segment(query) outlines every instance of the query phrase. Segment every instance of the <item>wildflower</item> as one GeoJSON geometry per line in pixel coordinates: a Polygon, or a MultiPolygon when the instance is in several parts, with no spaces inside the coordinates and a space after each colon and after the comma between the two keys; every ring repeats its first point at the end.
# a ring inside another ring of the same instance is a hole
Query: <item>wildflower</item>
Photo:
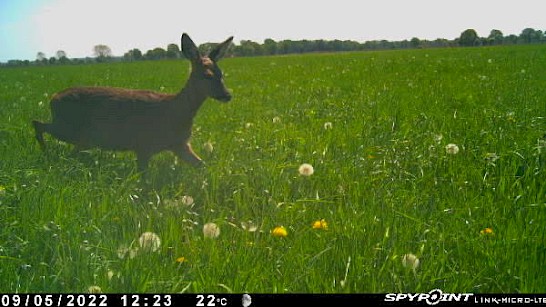
{"type": "Polygon", "coordinates": [[[249,222],[241,222],[241,228],[249,232],[253,232],[257,231],[257,227],[258,228],[252,221],[247,221],[249,222]]]}
{"type": "Polygon", "coordinates": [[[312,228],[315,229],[319,230],[321,229],[326,230],[328,229],[328,225],[324,218],[320,220],[318,220],[313,223],[312,228]]]}
{"type": "Polygon", "coordinates": [[[272,235],[278,237],[285,237],[289,234],[288,233],[284,226],[276,226],[272,231],[272,235]]]}
{"type": "Polygon", "coordinates": [[[443,138],[443,135],[441,134],[434,134],[434,136],[433,136],[435,141],[438,143],[440,143],[443,138]]]}
{"type": "Polygon", "coordinates": [[[273,118],[272,121],[274,123],[280,123],[281,122],[281,118],[277,116],[273,118]]]}
{"type": "Polygon", "coordinates": [[[109,281],[110,280],[114,277],[115,273],[111,270],[110,269],[107,273],[107,277],[109,281]]]}
{"type": "Polygon", "coordinates": [[[249,122],[248,121],[245,125],[245,128],[249,129],[250,128],[254,125],[253,123],[249,122]]]}
{"type": "Polygon", "coordinates": [[[88,293],[102,293],[102,289],[98,286],[97,286],[93,285],[95,286],[90,286],[88,289],[88,293]]]}
{"type": "Polygon", "coordinates": [[[184,257],[179,257],[175,260],[177,261],[175,262],[182,263],[189,261],[184,257]]]}
{"type": "Polygon", "coordinates": [[[329,130],[333,128],[333,126],[332,122],[328,122],[324,123],[324,128],[325,130],[329,130]]]}
{"type": "Polygon", "coordinates": [[[145,232],[140,236],[139,241],[140,246],[143,251],[148,251],[155,252],[159,250],[161,243],[161,241],[158,235],[152,232],[145,232]]]}
{"type": "Polygon", "coordinates": [[[4,195],[6,194],[6,190],[4,186],[0,185],[0,196],[4,195]]]}
{"type": "Polygon", "coordinates": [[[214,238],[218,237],[220,233],[220,229],[217,224],[210,222],[208,223],[206,223],[203,227],[203,231],[204,237],[209,238],[214,238]]]}
{"type": "Polygon", "coordinates": [[[206,152],[211,153],[212,153],[214,149],[213,145],[211,141],[207,141],[204,145],[204,148],[206,152]]]}
{"type": "Polygon", "coordinates": [[[480,234],[483,235],[494,235],[493,229],[488,227],[480,231],[480,234]]]}
{"type": "Polygon", "coordinates": [[[454,155],[458,153],[459,151],[459,147],[455,144],[449,143],[451,144],[446,145],[445,150],[446,148],[446,153],[449,154],[454,155]]]}
{"type": "Polygon", "coordinates": [[[181,198],[181,203],[187,206],[192,206],[194,203],[194,199],[190,196],[186,195],[181,198]]]}
{"type": "Polygon", "coordinates": [[[132,259],[136,257],[138,253],[138,248],[130,248],[123,246],[122,246],[118,248],[117,253],[117,254],[120,259],[124,259],[127,255],[129,258],[130,259],[132,259]]]}
{"type": "Polygon", "coordinates": [[[516,121],[515,117],[515,113],[513,112],[508,112],[506,115],[508,121],[513,122],[515,122],[516,121]]]}
{"type": "Polygon", "coordinates": [[[314,169],[312,165],[307,163],[304,163],[300,165],[299,170],[300,175],[305,176],[310,176],[314,173],[314,169]]]}
{"type": "Polygon", "coordinates": [[[499,158],[499,156],[495,153],[486,153],[485,156],[486,161],[493,163],[497,161],[499,158]]]}
{"type": "Polygon", "coordinates": [[[417,269],[420,263],[420,261],[414,254],[410,253],[409,254],[405,254],[402,258],[402,264],[404,267],[412,269],[414,271],[417,269]]]}

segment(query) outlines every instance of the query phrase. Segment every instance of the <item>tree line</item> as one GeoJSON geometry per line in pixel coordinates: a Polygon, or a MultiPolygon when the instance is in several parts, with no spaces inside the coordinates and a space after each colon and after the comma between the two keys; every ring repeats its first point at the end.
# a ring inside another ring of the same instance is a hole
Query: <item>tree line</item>
{"type": "MultiPolygon", "coordinates": [[[[546,43],[546,32],[527,27],[518,35],[505,35],[499,30],[493,29],[487,37],[480,37],[474,29],[468,29],[462,32],[460,36],[452,40],[445,39],[423,40],[415,37],[409,40],[397,41],[377,40],[361,43],[349,40],[289,40],[275,41],[271,39],[265,39],[262,44],[248,40],[242,40],[239,44],[232,47],[227,56],[236,57],[292,54],[316,52],[332,52],[401,49],[453,47],[460,47],[527,44],[535,44],[546,43]]],[[[135,48],[128,51],[121,57],[112,56],[112,51],[107,45],[95,45],[93,51],[94,57],[69,59],[65,51],[60,50],[53,56],[48,58],[43,52],[38,52],[35,61],[10,60],[2,66],[77,64],[104,62],[173,59],[182,57],[178,44],[169,44],[166,49],[159,47],[149,50],[144,53],[139,49],[135,48]]],[[[198,47],[204,54],[216,45],[213,43],[205,43],[198,47]]]]}

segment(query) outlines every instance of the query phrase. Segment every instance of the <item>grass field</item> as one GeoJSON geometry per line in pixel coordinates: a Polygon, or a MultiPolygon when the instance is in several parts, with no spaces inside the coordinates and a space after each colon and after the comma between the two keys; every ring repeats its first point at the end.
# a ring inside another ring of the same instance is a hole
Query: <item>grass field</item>
{"type": "Polygon", "coordinates": [[[193,169],[166,152],[154,157],[145,180],[137,175],[134,153],[93,150],[74,153],[71,146],[47,137],[48,153],[41,153],[29,122],[33,119],[50,121],[49,100],[54,93],[77,84],[150,89],[165,92],[178,92],[187,78],[189,62],[184,60],[67,66],[0,69],[0,292],[85,292],[94,285],[104,292],[300,292],[323,293],[384,292],[427,292],[438,287],[445,292],[546,292],[546,72],[546,46],[531,46],[395,51],[224,59],[220,64],[235,98],[228,104],[207,101],[196,118],[192,145],[208,166],[204,169],[193,169]],[[312,164],[314,172],[310,177],[298,174],[302,163],[312,164]]]}

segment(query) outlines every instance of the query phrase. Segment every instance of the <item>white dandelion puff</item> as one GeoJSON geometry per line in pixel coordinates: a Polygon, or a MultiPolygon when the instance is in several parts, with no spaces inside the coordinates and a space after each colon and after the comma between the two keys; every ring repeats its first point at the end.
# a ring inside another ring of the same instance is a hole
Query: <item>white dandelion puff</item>
{"type": "Polygon", "coordinates": [[[158,235],[152,232],[145,232],[140,236],[139,241],[140,246],[143,251],[148,251],[155,252],[159,250],[161,243],[161,241],[158,235]]]}
{"type": "Polygon", "coordinates": [[[208,223],[206,223],[203,227],[203,231],[204,237],[209,238],[217,238],[220,234],[220,229],[217,224],[210,222],[208,223]]]}
{"type": "Polygon", "coordinates": [[[458,153],[459,151],[459,147],[455,144],[450,143],[445,146],[446,152],[447,154],[454,155],[458,153]]]}
{"type": "Polygon", "coordinates": [[[409,268],[415,271],[418,267],[420,263],[420,260],[414,254],[410,253],[409,254],[405,254],[402,258],[402,265],[407,268],[409,268]]]}
{"type": "Polygon", "coordinates": [[[300,175],[305,176],[309,176],[313,175],[314,171],[314,169],[312,165],[307,163],[302,163],[304,164],[301,164],[298,170],[300,175]]]}

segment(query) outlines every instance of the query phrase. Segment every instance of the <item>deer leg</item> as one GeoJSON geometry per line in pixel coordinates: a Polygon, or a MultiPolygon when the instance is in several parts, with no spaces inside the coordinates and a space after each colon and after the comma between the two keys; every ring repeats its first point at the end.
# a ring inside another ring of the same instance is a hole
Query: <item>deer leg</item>
{"type": "Polygon", "coordinates": [[[141,173],[146,171],[148,164],[149,161],[152,155],[151,153],[147,152],[137,152],[137,166],[138,172],[142,172],[141,173]]]}
{"type": "Polygon", "coordinates": [[[50,124],[45,124],[35,120],[33,120],[32,123],[34,127],[35,131],[35,136],[42,150],[45,150],[45,143],[43,137],[43,133],[47,131],[50,124]]]}
{"type": "Polygon", "coordinates": [[[195,167],[200,167],[204,166],[204,163],[201,158],[194,153],[189,143],[188,143],[183,144],[183,145],[175,147],[173,150],[178,157],[182,160],[190,164],[195,167]]]}

